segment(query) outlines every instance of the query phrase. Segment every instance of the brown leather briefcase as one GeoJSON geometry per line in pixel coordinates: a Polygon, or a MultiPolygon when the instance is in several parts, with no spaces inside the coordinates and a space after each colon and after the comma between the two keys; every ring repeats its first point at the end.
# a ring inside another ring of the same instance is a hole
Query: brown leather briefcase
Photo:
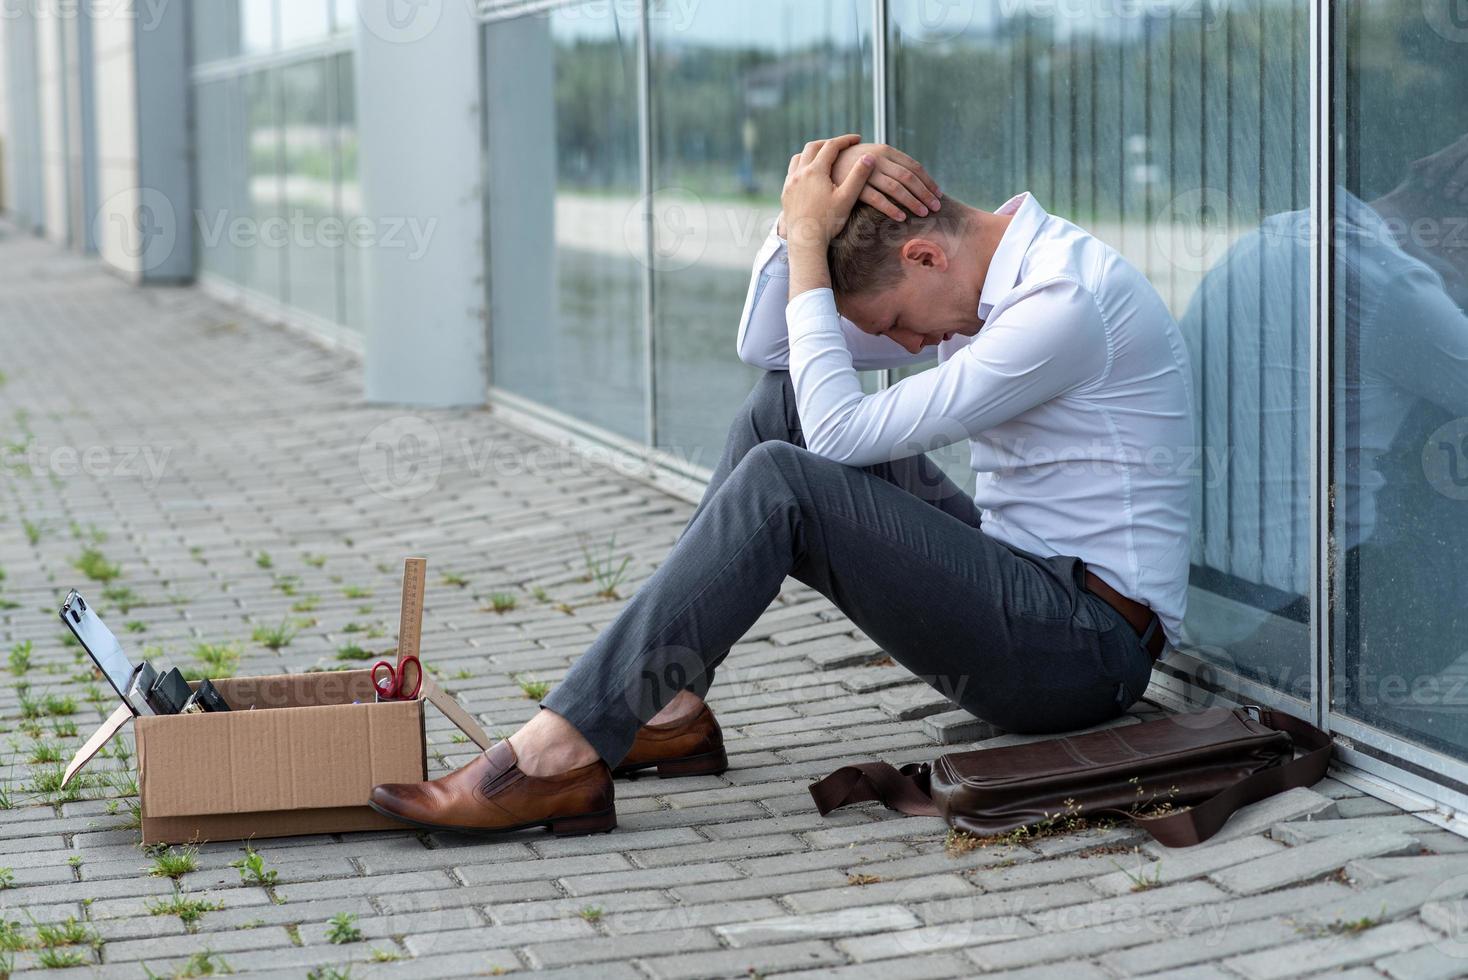
{"type": "Polygon", "coordinates": [[[1049,826],[1078,817],[1129,818],[1166,846],[1187,846],[1209,839],[1237,808],[1290,788],[1312,785],[1325,775],[1331,752],[1330,736],[1311,724],[1284,712],[1248,706],[1234,709],[1217,708],[1086,733],[997,748],[944,754],[933,763],[909,764],[899,770],[881,761],[847,766],[810,785],[810,792],[822,815],[849,803],[876,800],[904,813],[941,816],[955,829],[985,837],[1031,826],[1049,826]]]}

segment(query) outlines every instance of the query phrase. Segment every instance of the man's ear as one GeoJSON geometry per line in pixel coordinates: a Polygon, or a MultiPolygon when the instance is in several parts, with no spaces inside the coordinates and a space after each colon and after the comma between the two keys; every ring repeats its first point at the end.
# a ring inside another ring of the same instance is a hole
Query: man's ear
{"type": "Polygon", "coordinates": [[[922,267],[939,271],[946,270],[949,261],[945,251],[938,243],[930,239],[916,237],[905,242],[900,253],[905,264],[909,262],[922,267]]]}

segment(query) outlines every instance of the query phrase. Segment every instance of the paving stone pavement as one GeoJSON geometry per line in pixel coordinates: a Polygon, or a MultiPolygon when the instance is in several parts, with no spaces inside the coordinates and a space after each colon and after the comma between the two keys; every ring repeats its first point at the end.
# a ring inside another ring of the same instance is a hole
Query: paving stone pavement
{"type": "MultiPolygon", "coordinates": [[[[199,975],[207,965],[276,976],[451,976],[535,970],[562,977],[1073,977],[1444,977],[1468,975],[1468,842],[1331,779],[1248,808],[1209,845],[1169,853],[1123,827],[947,852],[942,824],[866,807],[818,818],[804,786],[845,760],[869,755],[909,762],[995,734],[895,667],[823,598],[793,582],[729,658],[711,698],[728,735],[732,767],[725,776],[618,783],[619,829],[608,835],[558,840],[537,832],[494,843],[406,831],[254,841],[274,884],[242,881],[239,842],[204,843],[176,886],[139,847],[131,740],[122,738],[68,791],[55,787],[61,764],[110,707],[53,612],[69,586],[80,586],[130,645],[176,663],[262,673],[339,667],[393,645],[402,556],[430,557],[423,656],[492,733],[506,733],[533,713],[529,682],[552,683],[621,604],[587,579],[587,554],[627,569],[615,592],[625,598],[653,570],[692,510],[687,502],[506,425],[488,410],[416,411],[364,404],[355,358],[236,312],[191,289],[132,289],[88,261],[0,227],[0,598],[1,673],[0,914],[0,972],[20,976],[75,961],[67,975],[199,975]],[[197,902],[197,918],[154,912],[177,889],[197,902]],[[418,441],[426,457],[393,457],[418,441]]],[[[455,768],[475,752],[442,718],[429,712],[431,770],[455,768]]],[[[1124,723],[1161,710],[1144,702],[1124,723]]]]}

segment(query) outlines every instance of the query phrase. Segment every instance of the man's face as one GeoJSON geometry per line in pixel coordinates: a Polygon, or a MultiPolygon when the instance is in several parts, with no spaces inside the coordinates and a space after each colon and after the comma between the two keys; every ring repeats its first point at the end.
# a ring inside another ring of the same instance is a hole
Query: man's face
{"type": "Polygon", "coordinates": [[[904,245],[902,260],[904,276],[892,287],[856,295],[837,295],[836,300],[839,313],[867,333],[888,338],[913,354],[957,335],[974,336],[982,325],[977,315],[979,290],[960,273],[960,267],[936,244],[915,238],[904,245]]]}

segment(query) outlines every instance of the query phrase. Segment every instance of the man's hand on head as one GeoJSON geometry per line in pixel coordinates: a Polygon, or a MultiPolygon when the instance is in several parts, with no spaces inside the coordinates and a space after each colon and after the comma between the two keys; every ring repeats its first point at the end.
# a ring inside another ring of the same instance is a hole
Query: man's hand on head
{"type": "Polygon", "coordinates": [[[813,245],[824,249],[845,224],[876,161],[874,156],[864,153],[841,181],[837,181],[833,174],[834,162],[842,150],[859,143],[860,137],[853,134],[809,142],[802,151],[791,158],[781,199],[783,216],[791,245],[813,245]]]}
{"type": "Polygon", "coordinates": [[[863,155],[873,156],[876,162],[857,200],[876,208],[894,221],[905,221],[909,213],[922,217],[940,209],[939,187],[919,162],[896,148],[883,144],[862,143],[843,149],[836,159],[832,172],[833,179],[839,184],[851,173],[863,155]]]}
{"type": "MultiPolygon", "coordinates": [[[[905,221],[910,213],[923,216],[940,209],[940,188],[920,163],[895,147],[874,143],[857,143],[842,150],[836,157],[832,170],[832,180],[838,184],[844,181],[857,166],[864,155],[875,157],[875,163],[857,200],[870,205],[895,221],[905,221]]],[[[789,237],[783,211],[775,229],[781,238],[789,237]]],[[[801,154],[796,154],[791,161],[791,174],[801,154]]]]}
{"type": "Polygon", "coordinates": [[[863,153],[845,179],[837,184],[832,173],[836,157],[844,150],[861,142],[858,134],[848,134],[827,140],[808,143],[801,153],[791,158],[781,199],[784,222],[789,240],[791,277],[789,294],[792,299],[803,291],[831,286],[825,252],[832,238],[840,232],[876,164],[875,155],[863,153]]]}

